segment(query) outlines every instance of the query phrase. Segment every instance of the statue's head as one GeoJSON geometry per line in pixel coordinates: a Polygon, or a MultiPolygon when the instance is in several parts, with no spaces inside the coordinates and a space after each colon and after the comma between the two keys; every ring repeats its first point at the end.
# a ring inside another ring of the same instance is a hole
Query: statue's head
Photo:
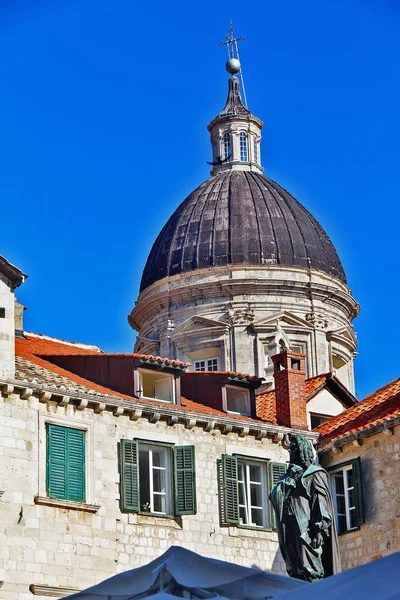
{"type": "Polygon", "coordinates": [[[314,456],[311,442],[303,436],[297,435],[291,435],[290,438],[289,455],[290,453],[290,463],[295,464],[299,466],[305,470],[314,462],[314,456]]]}

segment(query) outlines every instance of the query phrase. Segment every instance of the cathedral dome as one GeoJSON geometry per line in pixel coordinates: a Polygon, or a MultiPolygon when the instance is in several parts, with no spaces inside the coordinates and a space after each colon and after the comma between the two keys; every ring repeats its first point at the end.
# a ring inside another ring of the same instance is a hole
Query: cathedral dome
{"type": "Polygon", "coordinates": [[[190,194],[176,210],[161,231],[150,252],[142,277],[140,291],[166,277],[201,269],[229,265],[273,265],[294,266],[321,270],[346,283],[345,273],[337,253],[327,234],[315,218],[290,194],[275,182],[259,173],[243,170],[225,170],[206,181],[190,194]]]}

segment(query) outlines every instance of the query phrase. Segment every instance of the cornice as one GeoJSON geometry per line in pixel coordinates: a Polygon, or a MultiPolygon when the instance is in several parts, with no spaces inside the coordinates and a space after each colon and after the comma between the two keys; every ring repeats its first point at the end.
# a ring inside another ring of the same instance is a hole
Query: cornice
{"type": "Polygon", "coordinates": [[[312,432],[299,431],[278,425],[246,419],[241,419],[191,411],[178,406],[164,405],[158,402],[144,402],[135,399],[131,400],[95,393],[91,394],[72,389],[67,391],[53,386],[48,386],[26,381],[0,379],[0,396],[7,397],[13,394],[19,395],[21,399],[27,400],[34,397],[43,403],[54,403],[61,406],[72,405],[78,410],[91,409],[97,414],[106,411],[110,412],[117,418],[123,415],[127,416],[133,421],[146,417],[149,422],[166,421],[168,425],[172,426],[178,423],[182,424],[189,429],[195,425],[207,431],[218,429],[224,434],[233,431],[241,435],[249,435],[257,438],[264,437],[269,437],[275,442],[279,436],[297,432],[315,441],[318,436],[312,432]]]}
{"type": "MultiPolygon", "coordinates": [[[[157,282],[142,292],[128,319],[132,327],[139,331],[142,323],[165,309],[170,309],[172,304],[195,302],[202,300],[211,301],[217,298],[225,298],[230,301],[235,296],[249,296],[254,295],[266,297],[265,303],[269,302],[269,296],[274,295],[295,298],[303,297],[308,299],[310,292],[310,284],[308,280],[298,281],[285,278],[258,279],[254,277],[225,279],[221,280],[220,276],[224,273],[228,275],[232,270],[214,268],[215,270],[201,270],[190,273],[190,282],[187,274],[175,276],[157,282]],[[210,282],[209,276],[214,273],[220,277],[210,282]],[[206,274],[208,279],[202,280],[206,274]]],[[[359,311],[359,305],[351,295],[350,290],[341,282],[327,275],[319,281],[312,281],[311,286],[314,302],[320,302],[345,312],[350,321],[357,316],[359,311]]],[[[288,274],[295,271],[303,274],[305,270],[279,267],[272,270],[288,274]]],[[[249,269],[241,268],[240,270],[254,271],[253,267],[249,269]]],[[[273,267],[260,267],[264,270],[273,267]]]]}

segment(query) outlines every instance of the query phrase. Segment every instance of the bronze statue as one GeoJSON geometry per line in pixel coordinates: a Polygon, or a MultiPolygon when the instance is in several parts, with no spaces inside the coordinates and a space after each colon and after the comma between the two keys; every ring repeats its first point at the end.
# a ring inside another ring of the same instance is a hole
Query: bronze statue
{"type": "Polygon", "coordinates": [[[312,582],[341,571],[339,550],[332,499],[326,471],[320,466],[315,464],[311,442],[302,436],[291,435],[290,440],[290,463],[285,475],[281,477],[270,496],[276,516],[280,550],[285,561],[288,574],[292,577],[312,582]]]}

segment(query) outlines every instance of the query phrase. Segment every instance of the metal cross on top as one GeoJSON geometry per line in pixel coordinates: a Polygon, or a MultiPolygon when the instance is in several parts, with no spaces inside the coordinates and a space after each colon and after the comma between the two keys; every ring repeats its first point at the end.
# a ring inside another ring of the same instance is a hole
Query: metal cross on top
{"type": "Polygon", "coordinates": [[[236,58],[240,61],[238,46],[238,42],[245,40],[245,36],[240,36],[236,38],[234,36],[234,31],[232,21],[230,18],[230,25],[229,34],[225,34],[225,41],[220,42],[219,45],[220,47],[227,46],[229,58],[236,58]]]}
{"type": "Polygon", "coordinates": [[[240,57],[239,53],[238,42],[245,40],[244,36],[235,37],[233,28],[232,19],[230,19],[230,25],[229,34],[225,34],[225,41],[220,42],[219,45],[221,47],[227,46],[228,54],[228,65],[230,61],[237,62],[237,66],[235,71],[232,71],[227,67],[228,72],[232,73],[238,71],[240,76],[241,85],[243,93],[244,102],[247,109],[247,98],[244,83],[243,76],[240,63],[240,57]]]}

